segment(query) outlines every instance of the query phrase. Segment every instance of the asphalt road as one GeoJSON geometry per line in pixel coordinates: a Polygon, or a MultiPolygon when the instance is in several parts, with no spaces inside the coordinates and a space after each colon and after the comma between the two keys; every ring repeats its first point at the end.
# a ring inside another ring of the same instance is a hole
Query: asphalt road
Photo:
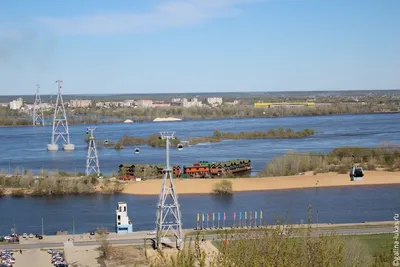
{"type": "MultiPolygon", "coordinates": [[[[316,236],[320,234],[329,234],[333,233],[339,235],[357,235],[378,234],[393,233],[393,227],[385,227],[357,228],[350,228],[322,229],[313,229],[312,235],[316,236]]],[[[6,244],[0,246],[0,250],[11,249],[31,249],[35,248],[39,249],[48,248],[59,248],[64,247],[64,242],[43,242],[38,241],[38,243],[26,244],[6,244]]],[[[109,240],[110,243],[114,245],[144,245],[143,237],[137,237],[130,239],[123,239],[109,240]]],[[[96,246],[100,244],[95,240],[90,241],[78,241],[70,242],[75,246],[96,246]]],[[[201,237],[207,240],[212,240],[218,238],[218,234],[202,234],[201,237]]],[[[146,238],[150,239],[155,236],[149,236],[146,238]]],[[[172,241],[176,241],[173,238],[172,241]]]]}

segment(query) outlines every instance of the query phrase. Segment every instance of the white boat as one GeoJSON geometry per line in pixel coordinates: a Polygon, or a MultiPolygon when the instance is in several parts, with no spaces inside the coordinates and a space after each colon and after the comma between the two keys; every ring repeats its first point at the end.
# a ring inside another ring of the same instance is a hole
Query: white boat
{"type": "Polygon", "coordinates": [[[125,123],[133,123],[133,121],[129,119],[128,119],[123,122],[125,123]]]}
{"type": "Polygon", "coordinates": [[[157,118],[152,121],[155,122],[163,122],[176,121],[180,121],[183,119],[177,118],[169,117],[167,118],[157,118]]]}

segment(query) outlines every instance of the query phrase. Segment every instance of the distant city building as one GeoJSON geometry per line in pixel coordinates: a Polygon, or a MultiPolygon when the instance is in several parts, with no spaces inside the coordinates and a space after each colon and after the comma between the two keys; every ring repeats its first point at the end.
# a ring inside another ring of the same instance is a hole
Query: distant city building
{"type": "Polygon", "coordinates": [[[125,107],[134,107],[135,105],[135,100],[124,100],[123,105],[125,107]]]}
{"type": "Polygon", "coordinates": [[[223,99],[222,101],[222,97],[208,97],[206,100],[208,104],[212,105],[213,106],[218,105],[222,105],[223,99]]]}
{"type": "Polygon", "coordinates": [[[23,105],[23,99],[21,98],[16,99],[18,100],[14,100],[9,103],[9,106],[11,110],[19,110],[23,105]]]}
{"type": "Polygon", "coordinates": [[[87,108],[91,106],[91,100],[70,100],[69,105],[69,107],[74,108],[87,108]]]}
{"type": "Polygon", "coordinates": [[[199,99],[197,98],[193,98],[189,100],[191,101],[189,101],[185,98],[183,98],[181,104],[182,102],[182,106],[186,108],[193,107],[200,107],[202,106],[202,102],[197,100],[199,99]]]}
{"type": "Polygon", "coordinates": [[[153,103],[152,101],[152,106],[153,108],[160,107],[170,107],[171,105],[170,103],[163,101],[154,101],[153,103]]]}
{"type": "Polygon", "coordinates": [[[137,100],[136,103],[137,106],[140,107],[144,108],[148,108],[152,107],[153,103],[153,101],[151,100],[137,100]]]}

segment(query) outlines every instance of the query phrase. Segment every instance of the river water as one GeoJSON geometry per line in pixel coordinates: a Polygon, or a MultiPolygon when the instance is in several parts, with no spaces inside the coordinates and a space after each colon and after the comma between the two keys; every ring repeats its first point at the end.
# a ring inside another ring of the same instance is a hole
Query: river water
{"type": "MultiPolygon", "coordinates": [[[[146,136],[163,131],[174,130],[179,138],[211,135],[215,129],[234,132],[264,130],[281,126],[299,130],[306,128],[312,128],[319,133],[314,136],[298,139],[240,140],[222,142],[215,144],[201,144],[186,148],[182,151],[171,150],[171,163],[183,165],[202,160],[220,161],[235,158],[251,158],[255,172],[261,170],[272,157],[281,155],[289,150],[325,152],[340,146],[363,146],[372,147],[384,142],[400,143],[400,114],[371,114],[310,117],[297,117],[187,121],[167,123],[102,124],[97,126],[96,137],[104,139],[117,140],[125,134],[137,136],[146,136]]],[[[394,213],[400,213],[400,185],[387,186],[286,190],[242,193],[236,193],[230,197],[223,197],[211,195],[179,195],[185,229],[196,227],[196,213],[226,212],[227,218],[226,225],[232,225],[233,212],[246,211],[263,211],[263,223],[272,223],[274,215],[285,215],[286,210],[292,222],[307,221],[307,205],[312,202],[314,221],[335,223],[391,220],[394,213]]],[[[77,233],[87,232],[103,226],[113,230],[115,209],[117,201],[127,201],[129,214],[136,230],[154,229],[158,196],[143,196],[121,195],[115,196],[91,195],[86,196],[42,197],[37,198],[28,196],[22,198],[0,197],[0,235],[9,233],[15,223],[18,232],[41,233],[41,220],[43,216],[45,233],[50,234],[58,230],[67,230],[71,233],[73,223],[77,233]]],[[[0,128],[0,169],[13,172],[14,168],[31,169],[37,172],[42,168],[84,172],[85,164],[86,145],[83,139],[87,125],[74,125],[70,127],[71,139],[76,146],[76,150],[72,152],[48,152],[45,148],[51,137],[51,127],[20,127],[0,128]]],[[[120,163],[165,163],[165,150],[143,146],[140,154],[133,154],[134,148],[127,148],[119,151],[105,148],[99,150],[100,167],[103,173],[110,173],[117,170],[120,163]]]]}
{"type": "MultiPolygon", "coordinates": [[[[252,160],[253,166],[253,173],[262,170],[267,162],[275,156],[279,156],[289,150],[325,152],[340,146],[365,146],[372,147],[384,142],[400,143],[400,114],[389,114],[351,115],[299,117],[233,119],[169,122],[150,122],[127,124],[98,124],[95,133],[98,138],[116,141],[125,134],[136,136],[147,136],[163,131],[175,131],[177,136],[182,139],[190,137],[211,135],[215,129],[234,132],[264,130],[281,126],[295,130],[301,130],[305,128],[311,128],[320,133],[310,137],[299,139],[237,140],[233,141],[227,140],[219,143],[209,144],[200,144],[186,148],[182,151],[171,150],[171,160],[172,164],[188,165],[201,160],[220,161],[235,158],[248,158],[252,160]]],[[[85,168],[86,144],[83,139],[87,125],[71,125],[70,130],[71,142],[75,144],[76,148],[74,152],[65,152],[61,150],[56,152],[48,152],[45,147],[51,140],[51,127],[18,127],[0,128],[0,161],[0,169],[13,173],[15,168],[33,170],[36,174],[42,168],[53,170],[57,169],[70,172],[84,172],[85,168]]],[[[165,163],[165,149],[142,146],[140,154],[135,154],[133,146],[120,150],[103,148],[98,150],[101,172],[107,174],[118,171],[118,166],[122,163],[143,163],[160,164],[165,163]]]]}
{"type": "MultiPolygon", "coordinates": [[[[388,186],[365,186],[346,188],[323,188],[251,192],[236,193],[232,196],[198,195],[180,195],[179,199],[181,207],[182,219],[184,228],[195,228],[196,224],[197,213],[209,213],[212,221],[211,212],[221,212],[220,226],[223,224],[223,211],[227,216],[225,225],[230,227],[233,223],[233,212],[242,212],[247,211],[250,218],[249,211],[263,211],[263,224],[274,222],[274,215],[285,217],[287,213],[290,222],[298,223],[302,222],[306,223],[308,216],[307,209],[308,203],[312,204],[314,222],[327,223],[340,223],[374,221],[391,221],[395,213],[400,213],[400,185],[392,185],[388,186]]],[[[53,234],[58,230],[66,230],[72,233],[74,223],[76,233],[88,232],[95,230],[99,227],[105,227],[114,232],[115,212],[117,201],[126,201],[128,205],[128,213],[133,224],[135,230],[150,230],[155,228],[157,196],[118,195],[114,196],[94,195],[90,196],[36,197],[27,196],[23,198],[0,197],[0,235],[9,233],[15,223],[18,233],[41,233],[41,218],[43,217],[45,234],[53,234]]]]}

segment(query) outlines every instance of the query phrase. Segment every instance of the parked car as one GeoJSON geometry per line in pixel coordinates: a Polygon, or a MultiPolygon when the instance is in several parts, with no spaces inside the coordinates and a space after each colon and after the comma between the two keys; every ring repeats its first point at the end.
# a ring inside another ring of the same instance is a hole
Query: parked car
{"type": "Polygon", "coordinates": [[[33,238],[34,236],[31,232],[29,235],[29,238],[33,238]]]}
{"type": "Polygon", "coordinates": [[[28,237],[27,233],[23,233],[23,238],[27,238],[28,237]]]}

